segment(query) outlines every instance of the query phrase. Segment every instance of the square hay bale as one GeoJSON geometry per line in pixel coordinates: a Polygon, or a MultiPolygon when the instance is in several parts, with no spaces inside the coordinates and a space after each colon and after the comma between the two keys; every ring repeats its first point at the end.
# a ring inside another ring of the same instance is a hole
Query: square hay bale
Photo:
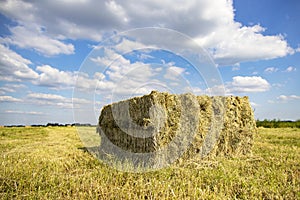
{"type": "MultiPolygon", "coordinates": [[[[173,157],[177,157],[184,160],[188,159],[197,155],[202,157],[229,156],[243,155],[251,153],[251,149],[253,144],[253,136],[257,131],[254,115],[250,105],[248,97],[244,97],[230,96],[226,97],[214,96],[196,96],[190,93],[177,95],[163,92],[152,91],[149,95],[145,95],[141,97],[136,97],[108,105],[103,107],[99,120],[98,128],[100,133],[105,135],[110,142],[122,150],[134,153],[140,153],[159,152],[164,153],[164,148],[173,157]]],[[[101,140],[103,146],[107,145],[107,140],[101,140]]]]}

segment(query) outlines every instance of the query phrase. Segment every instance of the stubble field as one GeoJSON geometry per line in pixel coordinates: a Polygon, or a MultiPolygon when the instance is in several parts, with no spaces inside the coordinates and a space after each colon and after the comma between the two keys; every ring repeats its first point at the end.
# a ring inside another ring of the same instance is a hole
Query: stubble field
{"type": "Polygon", "coordinates": [[[255,137],[255,142],[252,156],[242,157],[218,158],[214,160],[199,162],[195,160],[191,160],[180,166],[173,166],[158,171],[143,173],[131,173],[116,171],[95,158],[85,150],[74,127],[27,127],[25,128],[0,128],[0,199],[7,199],[236,199],[300,199],[300,129],[286,128],[269,129],[259,128],[259,132],[255,137]]]}

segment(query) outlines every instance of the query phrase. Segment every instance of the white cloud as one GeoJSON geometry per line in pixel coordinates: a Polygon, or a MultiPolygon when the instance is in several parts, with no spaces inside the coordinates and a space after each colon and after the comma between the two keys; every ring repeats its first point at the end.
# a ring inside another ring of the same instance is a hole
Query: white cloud
{"type": "Polygon", "coordinates": [[[143,61],[148,59],[155,58],[152,56],[148,55],[144,53],[143,53],[137,57],[139,58],[139,59],[143,61]]]}
{"type": "Polygon", "coordinates": [[[250,76],[244,76],[246,77],[240,76],[235,76],[234,78],[233,76],[233,81],[227,84],[226,85],[226,89],[231,93],[239,93],[258,92],[262,92],[266,91],[270,89],[270,85],[267,80],[266,80],[261,77],[257,76],[248,77],[250,76]]]}
{"type": "Polygon", "coordinates": [[[48,1],[26,2],[19,0],[13,0],[9,1],[0,1],[0,11],[5,15],[17,21],[20,25],[31,26],[35,26],[47,29],[47,35],[57,38],[63,39],[67,38],[78,39],[86,38],[98,41],[102,38],[101,33],[104,30],[112,30],[121,26],[124,21],[120,21],[119,14],[108,8],[111,8],[105,5],[105,1],[58,1],[60,2],[48,1]],[[101,7],[101,12],[98,11],[101,7]]]}
{"type": "Polygon", "coordinates": [[[23,84],[6,84],[0,87],[0,92],[4,93],[3,94],[7,92],[11,93],[14,92],[15,92],[20,89],[26,88],[27,87],[23,84]]]}
{"type": "Polygon", "coordinates": [[[122,38],[122,41],[114,47],[116,51],[117,51],[121,53],[127,53],[133,49],[138,50],[136,49],[150,48],[150,46],[148,46],[139,42],[126,39],[127,38],[122,38]]]}
{"type": "Polygon", "coordinates": [[[180,67],[175,66],[171,66],[167,68],[166,73],[164,76],[164,78],[172,80],[177,80],[180,75],[185,71],[185,69],[180,67]]]}
{"type": "Polygon", "coordinates": [[[230,65],[242,62],[249,61],[263,60],[272,59],[285,56],[289,54],[293,54],[294,50],[290,47],[286,41],[281,35],[273,36],[264,36],[263,34],[264,28],[258,25],[250,27],[243,26],[236,22],[232,21],[226,25],[224,24],[220,25],[216,30],[209,34],[204,37],[199,37],[198,42],[204,46],[210,49],[211,53],[212,53],[216,63],[220,65],[230,65]]]}
{"type": "Polygon", "coordinates": [[[285,84],[277,83],[273,83],[272,86],[273,87],[278,89],[283,87],[285,84]]]}
{"type": "Polygon", "coordinates": [[[150,82],[154,82],[156,81],[152,79],[156,73],[154,69],[152,68],[150,64],[147,64],[139,62],[134,62],[136,63],[121,64],[123,63],[114,63],[108,71],[106,72],[107,80],[101,82],[100,87],[102,83],[105,86],[111,86],[106,88],[101,87],[107,91],[113,91],[115,95],[120,95],[127,94],[127,95],[135,93],[138,88],[139,92],[144,90],[141,88],[144,84],[148,84],[150,82]]]}
{"type": "Polygon", "coordinates": [[[17,98],[15,98],[11,96],[0,96],[0,102],[22,102],[22,100],[17,98]]]}
{"type": "Polygon", "coordinates": [[[114,50],[106,48],[104,50],[104,55],[100,57],[100,56],[95,57],[91,57],[90,59],[97,64],[101,66],[105,66],[106,67],[112,64],[117,65],[121,64],[128,65],[130,64],[130,61],[126,59],[121,55],[117,53],[114,50]]]}
{"type": "Polygon", "coordinates": [[[61,101],[66,99],[66,98],[60,95],[51,94],[41,93],[31,93],[27,95],[28,98],[40,100],[58,101],[61,101]]]}
{"type": "Polygon", "coordinates": [[[34,5],[28,2],[26,2],[18,0],[13,0],[9,1],[1,1],[0,4],[1,5],[0,7],[2,12],[12,18],[16,20],[20,20],[29,22],[30,21],[35,20],[36,16],[34,14],[34,9],[35,11],[34,5]]]}
{"type": "Polygon", "coordinates": [[[37,105],[48,106],[52,106],[60,108],[69,108],[69,109],[84,105],[90,105],[94,103],[89,100],[80,98],[69,98],[59,95],[55,94],[43,93],[29,93],[26,98],[26,102],[32,104],[37,105]]]}
{"type": "Polygon", "coordinates": [[[228,82],[223,85],[215,85],[214,87],[205,89],[202,94],[215,95],[235,95],[239,93],[247,93],[264,92],[269,90],[270,89],[270,85],[267,80],[263,79],[262,77],[256,76],[235,76],[231,82],[228,82]]]}
{"type": "Polygon", "coordinates": [[[287,69],[283,71],[285,72],[292,72],[296,71],[296,68],[292,66],[290,66],[286,68],[287,69]]]}
{"type": "Polygon", "coordinates": [[[11,28],[13,33],[11,42],[25,47],[35,48],[38,51],[51,55],[62,53],[68,54],[74,51],[72,45],[63,43],[62,39],[90,39],[98,42],[103,36],[113,32],[115,30],[122,31],[134,28],[153,27],[161,27],[170,28],[188,35],[194,39],[202,46],[209,49],[216,61],[220,65],[229,65],[241,62],[282,57],[295,52],[288,44],[284,37],[280,35],[264,35],[265,28],[259,25],[245,26],[238,22],[234,21],[234,10],[232,0],[194,0],[186,2],[170,0],[160,1],[147,1],[143,0],[134,2],[128,0],[100,1],[93,0],[87,1],[38,1],[33,3],[16,0],[0,2],[0,11],[5,15],[17,21],[18,25],[14,27],[18,30],[23,27],[24,30],[14,32],[14,28],[11,28]],[[34,38],[39,41],[48,41],[49,45],[42,46],[35,43],[30,44],[34,38]],[[30,37],[23,41],[18,33],[24,33],[30,37]]]}
{"type": "Polygon", "coordinates": [[[216,95],[221,95],[219,96],[227,95],[231,95],[231,91],[225,86],[227,85],[216,85],[214,86],[206,89],[204,94],[215,96],[216,95]]]}
{"type": "MultiPolygon", "coordinates": [[[[0,81],[17,82],[28,81],[36,85],[48,87],[52,89],[69,89],[75,86],[77,80],[82,84],[76,85],[83,89],[89,88],[93,88],[96,83],[100,80],[101,73],[96,73],[94,78],[89,77],[87,74],[75,72],[66,71],[62,71],[58,69],[48,65],[37,66],[35,71],[28,66],[32,64],[31,61],[23,57],[2,44],[0,44],[0,81]]],[[[1,95],[7,92],[13,92],[20,87],[24,87],[24,85],[6,84],[0,88],[1,95]]]]}
{"type": "Polygon", "coordinates": [[[102,80],[105,79],[105,75],[103,73],[97,72],[94,74],[94,78],[98,80],[102,80]]]}
{"type": "Polygon", "coordinates": [[[44,54],[42,55],[51,56],[61,54],[73,54],[75,49],[73,45],[71,44],[66,44],[59,40],[50,37],[45,35],[45,33],[37,28],[33,28],[33,30],[29,29],[28,27],[20,26],[16,26],[11,28],[10,29],[12,35],[4,39],[6,42],[11,44],[16,45],[21,48],[33,49],[38,52],[44,54]]]}
{"type": "Polygon", "coordinates": [[[25,79],[34,79],[38,77],[38,74],[32,69],[27,65],[31,65],[31,61],[25,58],[11,50],[7,47],[2,44],[0,44],[0,80],[5,81],[17,81],[19,82],[25,79]]]}
{"type": "Polygon", "coordinates": [[[116,95],[127,95],[143,91],[148,91],[149,89],[142,86],[144,84],[150,81],[155,82],[152,77],[160,71],[154,68],[149,64],[137,61],[132,62],[121,54],[129,50],[123,47],[127,45],[136,45],[139,47],[143,46],[139,43],[136,43],[123,38],[114,49],[109,49],[105,48],[103,56],[92,57],[91,60],[96,64],[104,68],[105,72],[104,74],[100,73],[100,77],[96,74],[98,81],[94,82],[94,86],[96,86],[96,93],[107,93],[108,97],[112,91],[116,95]]]}
{"type": "MultiPolygon", "coordinates": [[[[276,97],[276,99],[268,100],[267,102],[270,104],[278,104],[287,103],[293,101],[298,101],[300,100],[300,96],[298,95],[278,95],[280,96],[276,97]]],[[[294,107],[293,109],[295,109],[294,107]]]]}
{"type": "Polygon", "coordinates": [[[76,105],[81,104],[91,104],[92,102],[90,100],[77,98],[72,98],[73,105],[74,104],[78,104],[76,105]]]}
{"type": "Polygon", "coordinates": [[[269,67],[265,69],[264,72],[269,73],[277,72],[279,69],[274,67],[269,67]]]}
{"type": "Polygon", "coordinates": [[[251,106],[254,107],[259,107],[260,105],[254,102],[250,102],[251,106]]]}
{"type": "Polygon", "coordinates": [[[218,63],[223,65],[236,63],[244,61],[264,59],[270,59],[287,55],[295,52],[288,45],[286,41],[281,35],[267,36],[262,35],[265,29],[259,25],[249,26],[245,26],[234,21],[234,10],[232,5],[232,1],[222,1],[191,1],[183,6],[181,2],[167,1],[163,3],[155,1],[149,2],[140,1],[130,6],[127,1],[122,1],[122,5],[130,16],[132,15],[131,24],[138,26],[144,24],[144,26],[158,26],[170,28],[180,31],[189,35],[196,39],[202,45],[210,49],[218,63]],[[172,15],[171,21],[168,16],[172,15]]]}
{"type": "Polygon", "coordinates": [[[8,114],[21,114],[36,115],[45,115],[45,113],[33,111],[27,111],[13,110],[5,110],[4,112],[8,114]]]}
{"type": "Polygon", "coordinates": [[[127,23],[128,21],[128,17],[126,13],[126,12],[122,6],[118,4],[113,0],[105,2],[106,7],[107,7],[110,12],[115,14],[119,19],[122,23],[123,22],[127,23]]]}
{"type": "MultiPolygon", "coordinates": [[[[201,88],[197,87],[192,87],[191,89],[193,93],[194,94],[199,95],[203,95],[204,92],[201,88]]],[[[187,90],[190,88],[185,89],[187,90]]]]}
{"type": "Polygon", "coordinates": [[[300,100],[300,96],[294,95],[287,95],[289,96],[285,95],[279,95],[281,96],[277,97],[278,100],[283,101],[299,100],[300,100]]]}
{"type": "MultiPolygon", "coordinates": [[[[35,69],[40,73],[37,78],[37,79],[32,81],[33,84],[40,86],[44,86],[54,90],[69,89],[76,87],[77,90],[89,92],[90,91],[94,91],[96,88],[104,90],[110,90],[115,87],[114,82],[106,80],[107,76],[100,72],[96,72],[92,77],[87,74],[82,72],[78,72],[62,71],[58,69],[48,65],[42,65],[44,66],[39,66],[35,69]]],[[[118,69],[115,73],[109,74],[114,76],[115,74],[119,73],[118,69]]],[[[139,77],[142,74],[137,74],[135,77],[139,77]]]]}
{"type": "Polygon", "coordinates": [[[38,66],[36,69],[36,71],[40,72],[40,73],[37,79],[32,82],[37,85],[45,86],[57,89],[61,89],[66,87],[69,88],[74,86],[77,76],[76,72],[61,71],[48,65],[44,65],[42,66],[38,66]]]}
{"type": "Polygon", "coordinates": [[[236,71],[240,70],[240,66],[238,65],[239,66],[234,66],[232,67],[232,71],[236,71]]]}

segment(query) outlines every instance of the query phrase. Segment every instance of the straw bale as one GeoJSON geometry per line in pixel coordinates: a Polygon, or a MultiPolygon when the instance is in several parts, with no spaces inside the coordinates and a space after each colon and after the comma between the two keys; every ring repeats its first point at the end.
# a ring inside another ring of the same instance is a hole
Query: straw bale
{"type": "Polygon", "coordinates": [[[124,150],[135,153],[143,153],[154,152],[164,148],[171,143],[179,135],[180,141],[175,141],[169,151],[174,151],[174,157],[177,149],[188,144],[188,150],[180,157],[184,160],[199,155],[203,157],[228,156],[250,154],[253,142],[253,136],[257,131],[253,112],[248,97],[244,97],[230,96],[226,97],[214,96],[196,96],[190,93],[177,95],[163,92],[152,91],[149,95],[145,95],[141,97],[136,97],[108,105],[103,107],[99,120],[98,128],[113,144],[124,150]],[[190,140],[191,132],[193,137],[191,142],[190,140]]]}

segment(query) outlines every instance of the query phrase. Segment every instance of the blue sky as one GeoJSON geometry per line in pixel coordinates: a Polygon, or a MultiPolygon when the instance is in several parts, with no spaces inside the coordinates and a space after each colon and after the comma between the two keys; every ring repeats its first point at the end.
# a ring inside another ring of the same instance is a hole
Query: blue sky
{"type": "Polygon", "coordinates": [[[40,1],[34,2],[11,0],[0,2],[0,124],[45,124],[49,122],[70,123],[76,122],[87,123],[96,123],[101,107],[108,103],[130,97],[149,93],[153,89],[178,93],[187,92],[212,95],[217,94],[228,95],[249,96],[256,118],[261,119],[272,119],[295,120],[300,119],[300,91],[300,61],[300,4],[298,0],[230,1],[223,0],[173,1],[140,1],[134,2],[125,0],[95,1],[91,0],[69,1],[40,1]],[[202,61],[197,60],[196,55],[201,55],[202,61]],[[190,55],[183,50],[192,50],[190,55]]]}

